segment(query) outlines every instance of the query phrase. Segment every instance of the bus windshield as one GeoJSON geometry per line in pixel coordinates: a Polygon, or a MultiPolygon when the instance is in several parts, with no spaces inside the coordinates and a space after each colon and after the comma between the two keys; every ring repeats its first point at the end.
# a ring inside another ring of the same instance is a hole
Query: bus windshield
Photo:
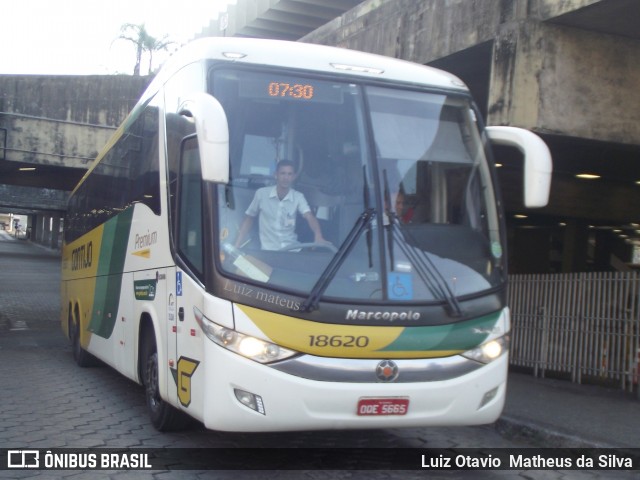
{"type": "Polygon", "coordinates": [[[216,189],[216,219],[219,235],[218,269],[225,276],[307,298],[313,293],[327,301],[347,302],[454,303],[456,298],[479,294],[502,285],[504,278],[501,233],[493,182],[474,114],[468,97],[410,89],[278,72],[222,68],[212,72],[212,92],[226,110],[230,135],[230,183],[207,187],[216,189]]]}

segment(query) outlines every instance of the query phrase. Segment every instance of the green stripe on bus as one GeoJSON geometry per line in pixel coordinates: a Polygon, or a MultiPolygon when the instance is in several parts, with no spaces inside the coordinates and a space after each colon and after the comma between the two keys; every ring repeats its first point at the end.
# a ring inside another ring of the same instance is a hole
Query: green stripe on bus
{"type": "Polygon", "coordinates": [[[93,310],[89,330],[100,337],[109,338],[113,331],[118,311],[123,272],[133,213],[133,208],[129,208],[122,213],[106,222],[104,226],[98,265],[93,310]]]}
{"type": "Polygon", "coordinates": [[[497,312],[479,318],[457,323],[435,326],[411,327],[405,328],[395,341],[378,351],[466,351],[476,347],[484,342],[493,330],[502,312],[497,312]]]}

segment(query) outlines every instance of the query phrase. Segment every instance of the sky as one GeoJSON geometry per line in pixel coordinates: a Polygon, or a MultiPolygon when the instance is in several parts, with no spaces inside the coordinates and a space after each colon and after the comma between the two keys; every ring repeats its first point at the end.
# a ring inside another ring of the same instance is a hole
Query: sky
{"type": "MultiPolygon", "coordinates": [[[[175,42],[166,53],[154,53],[154,69],[176,48],[192,39],[212,19],[217,19],[219,12],[226,10],[226,5],[237,0],[0,0],[0,16],[2,23],[0,30],[0,74],[45,74],[49,75],[132,74],[135,63],[136,48],[132,42],[118,39],[123,24],[144,24],[148,33],[158,39],[168,35],[167,39],[175,42]]],[[[143,57],[141,74],[145,75],[148,70],[148,60],[143,57]]]]}

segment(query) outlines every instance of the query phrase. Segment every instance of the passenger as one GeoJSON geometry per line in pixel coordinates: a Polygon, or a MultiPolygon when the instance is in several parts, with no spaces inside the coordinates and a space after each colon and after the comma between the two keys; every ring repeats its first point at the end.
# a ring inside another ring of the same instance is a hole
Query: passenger
{"type": "Polygon", "coordinates": [[[395,201],[395,212],[399,220],[403,224],[407,224],[412,222],[414,213],[414,209],[409,205],[405,203],[406,197],[403,191],[401,189],[397,194],[395,201]]]}
{"type": "Polygon", "coordinates": [[[241,247],[257,216],[259,216],[259,234],[262,250],[279,250],[294,245],[299,242],[295,231],[297,214],[300,213],[308,223],[314,235],[314,242],[321,244],[331,244],[323,238],[319,223],[313,214],[303,194],[293,189],[292,185],[297,175],[294,163],[287,160],[282,160],[277,164],[275,176],[276,185],[264,187],[257,190],[251,203],[247,209],[235,243],[235,247],[241,247]]]}

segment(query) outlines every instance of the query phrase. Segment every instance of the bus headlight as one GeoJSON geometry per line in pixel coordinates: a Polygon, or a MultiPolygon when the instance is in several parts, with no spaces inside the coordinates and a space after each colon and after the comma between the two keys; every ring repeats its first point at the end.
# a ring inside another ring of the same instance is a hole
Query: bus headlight
{"type": "Polygon", "coordinates": [[[253,337],[245,337],[239,342],[238,349],[239,353],[249,358],[255,357],[265,353],[266,347],[265,342],[264,342],[253,337]]]}
{"type": "Polygon", "coordinates": [[[488,341],[471,350],[469,350],[461,354],[464,357],[486,364],[496,359],[508,350],[509,346],[509,334],[501,337],[494,339],[488,341]]]}
{"type": "Polygon", "coordinates": [[[217,324],[208,319],[198,310],[194,308],[195,317],[204,334],[215,343],[228,350],[260,363],[266,364],[287,358],[295,355],[299,352],[294,351],[260,339],[240,333],[232,329],[227,328],[217,324]]]}

